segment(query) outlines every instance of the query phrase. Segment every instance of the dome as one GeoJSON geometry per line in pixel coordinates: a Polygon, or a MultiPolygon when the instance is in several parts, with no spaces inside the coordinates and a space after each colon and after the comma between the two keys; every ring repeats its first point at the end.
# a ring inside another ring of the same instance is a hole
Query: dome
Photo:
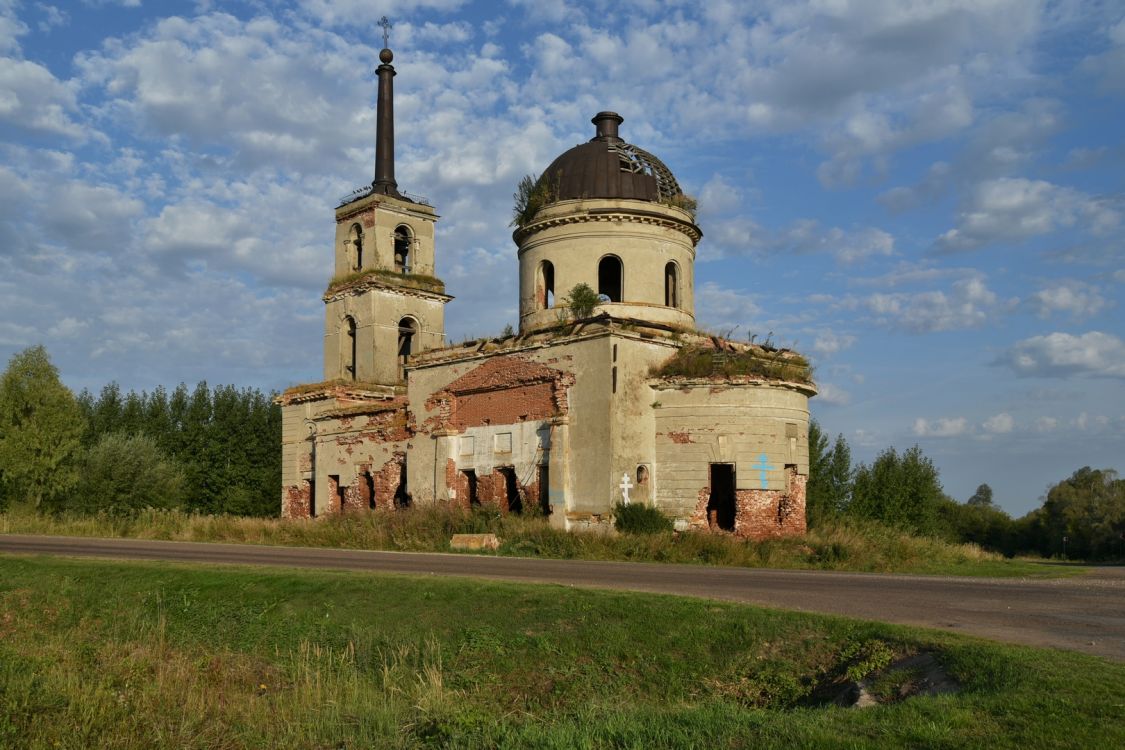
{"type": "Polygon", "coordinates": [[[571,148],[553,161],[544,172],[537,184],[547,186],[550,201],[587,198],[633,199],[657,202],[670,199],[683,194],[672,172],[654,155],[622,140],[618,135],[618,126],[624,119],[614,112],[599,112],[591,121],[596,127],[596,135],[591,141],[571,148]]]}

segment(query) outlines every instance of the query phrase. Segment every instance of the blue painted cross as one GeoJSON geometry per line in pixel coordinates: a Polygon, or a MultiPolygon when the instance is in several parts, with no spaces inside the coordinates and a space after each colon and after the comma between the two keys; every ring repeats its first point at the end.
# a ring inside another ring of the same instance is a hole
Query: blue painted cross
{"type": "Polygon", "coordinates": [[[759,470],[760,474],[760,489],[767,489],[768,482],[767,479],[767,472],[776,468],[776,467],[767,463],[767,455],[762,452],[758,465],[752,465],[751,468],[759,470]]]}

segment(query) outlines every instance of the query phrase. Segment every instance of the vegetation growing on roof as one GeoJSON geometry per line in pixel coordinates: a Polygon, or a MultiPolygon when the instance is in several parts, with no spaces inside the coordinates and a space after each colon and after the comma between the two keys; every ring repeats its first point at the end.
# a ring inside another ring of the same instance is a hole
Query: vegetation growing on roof
{"type": "Polygon", "coordinates": [[[812,383],[811,367],[805,358],[795,353],[783,350],[771,350],[763,347],[720,349],[714,346],[683,346],[673,357],[653,369],[651,374],[658,377],[681,377],[690,378],[735,377],[744,376],[803,383],[812,383]]]}
{"type": "Polygon", "coordinates": [[[435,293],[444,294],[445,288],[444,282],[435,277],[427,275],[414,273],[402,273],[386,269],[363,269],[334,276],[327,287],[326,294],[331,294],[351,286],[367,280],[380,281],[406,287],[435,293]]]}
{"type": "Polygon", "coordinates": [[[691,216],[694,221],[698,207],[698,202],[694,197],[682,193],[678,193],[671,196],[661,198],[660,203],[687,211],[691,216]]]}
{"type": "Polygon", "coordinates": [[[540,209],[557,199],[558,193],[557,185],[552,184],[533,175],[527,174],[521,179],[514,194],[513,219],[510,225],[517,228],[522,228],[531,223],[540,209]]]}

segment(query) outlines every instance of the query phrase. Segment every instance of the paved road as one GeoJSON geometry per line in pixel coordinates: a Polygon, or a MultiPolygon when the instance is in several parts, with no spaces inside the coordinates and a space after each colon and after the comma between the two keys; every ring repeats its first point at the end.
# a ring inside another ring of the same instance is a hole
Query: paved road
{"type": "Polygon", "coordinates": [[[217,563],[341,569],[400,574],[458,576],[676,594],[712,598],[951,630],[1003,641],[1076,650],[1125,662],[1125,568],[1098,568],[1088,575],[1052,580],[958,578],[709,567],[701,566],[512,558],[469,555],[387,552],[91,538],[0,535],[0,552],[217,563]]]}

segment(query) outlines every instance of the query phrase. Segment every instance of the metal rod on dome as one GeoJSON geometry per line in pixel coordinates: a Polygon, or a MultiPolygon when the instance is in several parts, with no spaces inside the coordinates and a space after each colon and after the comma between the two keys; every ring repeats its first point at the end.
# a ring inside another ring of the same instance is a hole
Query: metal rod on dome
{"type": "Polygon", "coordinates": [[[391,24],[387,17],[383,16],[379,23],[383,28],[384,48],[380,51],[379,58],[381,63],[377,70],[378,84],[377,107],[375,175],[373,185],[373,192],[399,197],[394,171],[393,78],[396,74],[392,64],[393,54],[388,47],[391,24]]]}

